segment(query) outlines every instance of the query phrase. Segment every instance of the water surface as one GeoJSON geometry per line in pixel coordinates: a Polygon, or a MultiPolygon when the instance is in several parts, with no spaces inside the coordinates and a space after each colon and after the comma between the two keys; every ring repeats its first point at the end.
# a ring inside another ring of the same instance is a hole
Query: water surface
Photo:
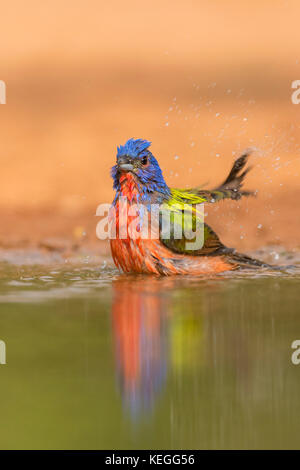
{"type": "Polygon", "coordinates": [[[300,448],[300,367],[291,363],[291,343],[300,337],[300,276],[296,270],[282,273],[238,273],[206,279],[196,278],[161,278],[138,276],[121,276],[114,268],[69,265],[45,266],[17,266],[4,262],[0,267],[0,339],[6,342],[7,365],[0,365],[0,448],[87,449],[95,448],[138,449],[300,448]]]}

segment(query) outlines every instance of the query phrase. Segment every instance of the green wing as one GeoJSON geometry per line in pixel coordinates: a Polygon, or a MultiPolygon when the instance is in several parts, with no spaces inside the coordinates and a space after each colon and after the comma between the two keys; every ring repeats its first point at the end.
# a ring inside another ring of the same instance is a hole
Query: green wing
{"type": "Polygon", "coordinates": [[[176,253],[196,255],[206,255],[214,253],[218,250],[225,249],[215,232],[204,222],[204,206],[199,203],[188,203],[181,204],[171,199],[160,206],[160,239],[164,245],[176,253]]]}
{"type": "Polygon", "coordinates": [[[160,239],[165,246],[177,253],[196,255],[207,255],[225,252],[229,250],[222,243],[217,235],[204,221],[204,207],[203,203],[213,203],[228,198],[236,200],[244,196],[248,196],[254,193],[241,190],[244,179],[250,168],[241,172],[245,166],[250,152],[247,151],[235,161],[231,170],[225,181],[215,189],[211,190],[202,190],[198,188],[186,189],[171,189],[171,198],[161,206],[160,213],[160,239]]]}

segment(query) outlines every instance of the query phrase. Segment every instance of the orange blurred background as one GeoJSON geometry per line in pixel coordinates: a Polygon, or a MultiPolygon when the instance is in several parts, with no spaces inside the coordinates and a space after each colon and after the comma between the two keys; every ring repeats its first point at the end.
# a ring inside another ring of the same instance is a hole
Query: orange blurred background
{"type": "Polygon", "coordinates": [[[222,180],[239,152],[250,146],[259,149],[251,156],[253,168],[247,179],[247,188],[260,190],[257,198],[236,203],[227,202],[210,208],[212,224],[227,245],[246,250],[269,244],[280,244],[290,248],[299,248],[300,219],[298,210],[300,157],[300,105],[291,104],[291,82],[300,78],[299,24],[300,5],[298,1],[254,0],[158,1],[43,0],[1,2],[0,54],[1,60],[0,79],[5,81],[7,89],[6,105],[0,105],[1,143],[0,203],[1,209],[0,244],[4,247],[44,244],[49,240],[69,239],[84,243],[97,243],[95,232],[97,220],[94,216],[98,203],[112,201],[113,193],[109,171],[115,160],[116,147],[131,137],[148,139],[170,185],[180,187],[205,183],[212,187],[222,180]]]}

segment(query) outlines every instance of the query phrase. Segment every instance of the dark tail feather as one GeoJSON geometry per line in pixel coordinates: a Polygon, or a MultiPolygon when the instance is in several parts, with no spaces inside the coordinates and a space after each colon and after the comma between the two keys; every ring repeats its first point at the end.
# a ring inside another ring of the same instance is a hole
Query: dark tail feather
{"type": "Polygon", "coordinates": [[[250,191],[241,191],[242,185],[243,187],[244,180],[249,171],[250,171],[251,167],[246,168],[243,172],[241,172],[245,167],[248,160],[249,155],[252,153],[252,149],[248,149],[237,159],[236,159],[230,172],[226,179],[219,187],[214,190],[217,191],[231,191],[231,199],[238,199],[243,196],[247,196],[254,195],[254,192],[250,191]]]}
{"type": "Polygon", "coordinates": [[[241,268],[248,268],[252,269],[259,268],[266,268],[270,269],[274,271],[285,271],[288,269],[292,269],[296,267],[291,265],[281,266],[271,265],[267,263],[261,261],[257,259],[251,257],[244,254],[239,253],[232,250],[232,251],[228,253],[228,260],[231,261],[236,264],[241,268]]]}
{"type": "Polygon", "coordinates": [[[272,269],[277,269],[280,267],[270,265],[257,259],[251,257],[234,251],[231,252],[233,253],[228,254],[228,256],[229,260],[233,262],[238,264],[241,267],[255,268],[260,267],[272,269]]]}

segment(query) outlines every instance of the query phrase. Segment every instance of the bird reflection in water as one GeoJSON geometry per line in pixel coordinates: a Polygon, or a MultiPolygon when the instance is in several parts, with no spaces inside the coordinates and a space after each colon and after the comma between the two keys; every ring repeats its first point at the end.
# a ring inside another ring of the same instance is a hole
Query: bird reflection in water
{"type": "Polygon", "coordinates": [[[168,304],[167,299],[160,293],[156,282],[150,279],[143,282],[119,279],[113,285],[114,294],[112,311],[114,339],[118,373],[123,397],[125,404],[130,410],[131,414],[138,414],[146,409],[151,409],[155,398],[163,386],[166,378],[166,373],[168,349],[167,344],[167,317],[168,304]]]}
{"type": "Polygon", "coordinates": [[[133,418],[151,411],[167,383],[167,378],[171,368],[175,373],[179,373],[197,361],[199,362],[199,341],[202,345],[202,316],[189,306],[187,311],[183,298],[181,303],[177,298],[175,307],[172,297],[174,292],[172,279],[140,278],[132,278],[124,277],[116,280],[113,284],[113,302],[112,311],[114,344],[118,379],[125,407],[130,413],[133,418]]]}

